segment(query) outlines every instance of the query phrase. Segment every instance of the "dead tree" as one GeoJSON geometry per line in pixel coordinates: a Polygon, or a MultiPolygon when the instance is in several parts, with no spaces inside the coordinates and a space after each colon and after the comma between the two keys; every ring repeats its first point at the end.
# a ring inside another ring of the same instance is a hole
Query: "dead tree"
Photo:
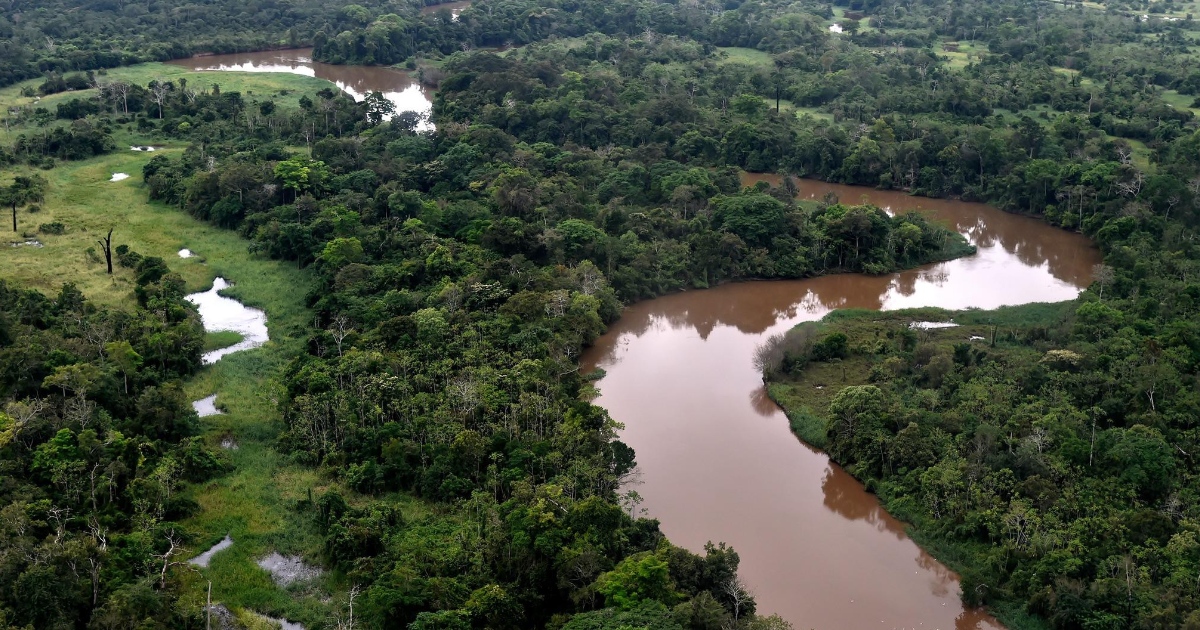
{"type": "Polygon", "coordinates": [[[163,107],[172,88],[170,84],[164,82],[159,78],[150,85],[153,102],[157,103],[160,120],[163,118],[163,107]]]}
{"type": "Polygon", "coordinates": [[[167,573],[170,568],[179,565],[185,565],[185,562],[173,561],[170,559],[179,554],[181,550],[181,542],[176,536],[173,528],[166,536],[169,547],[163,554],[153,554],[153,558],[159,559],[163,562],[160,573],[160,578],[159,582],[160,588],[165,588],[165,582],[167,573]]]}
{"type": "Polygon", "coordinates": [[[114,96],[114,103],[117,97],[120,99],[123,113],[128,114],[128,96],[131,90],[131,84],[119,81],[109,84],[110,93],[114,96]]]}
{"type": "Polygon", "coordinates": [[[106,237],[98,241],[102,248],[105,256],[107,267],[107,273],[112,276],[113,272],[111,237],[114,228],[110,228],[106,237]]]}

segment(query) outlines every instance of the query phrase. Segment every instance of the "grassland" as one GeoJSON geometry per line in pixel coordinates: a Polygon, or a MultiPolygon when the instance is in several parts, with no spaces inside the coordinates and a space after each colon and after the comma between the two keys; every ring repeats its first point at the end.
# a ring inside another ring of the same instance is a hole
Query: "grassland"
{"type": "MultiPolygon", "coordinates": [[[[186,385],[192,400],[216,393],[226,414],[202,418],[203,433],[214,448],[225,438],[232,438],[240,448],[230,452],[235,472],[190,491],[202,511],[184,524],[192,539],[191,549],[197,553],[229,533],[235,540],[234,546],[214,558],[204,577],[213,580],[213,598],[227,604],[303,620],[321,617],[323,593],[302,593],[299,599],[280,590],[254,562],[270,550],[312,556],[319,552],[319,540],[308,519],[296,514],[293,506],[311,490],[319,493],[324,485],[312,469],[288,463],[272,446],[282,425],[273,397],[273,376],[299,349],[308,318],[304,300],[310,281],[308,274],[287,263],[256,258],[248,253],[248,243],[229,231],[211,227],[174,208],[147,201],[139,173],[150,154],[122,152],[83,162],[64,164],[44,174],[51,182],[43,212],[19,217],[26,228],[36,221],[62,221],[68,232],[60,236],[40,235],[46,246],[7,248],[2,277],[51,293],[64,281],[75,281],[90,299],[110,306],[125,307],[132,303],[133,273],[118,267],[110,278],[102,263],[84,253],[109,226],[115,227],[113,243],[123,243],[143,254],[161,256],[185,278],[190,291],[206,290],[218,274],[236,284],[226,293],[267,312],[270,341],[261,349],[232,354],[204,370],[186,385]],[[129,172],[134,177],[120,182],[107,182],[112,172],[129,172]],[[176,252],[186,246],[198,256],[181,260],[176,252]]],[[[225,334],[212,334],[206,340],[206,347],[223,347],[238,341],[225,334]]],[[[203,591],[197,582],[193,590],[198,599],[203,591]]]]}
{"type": "MultiPolygon", "coordinates": [[[[185,604],[201,606],[207,580],[212,579],[214,599],[234,609],[249,609],[304,622],[323,620],[341,576],[331,575],[299,591],[285,592],[255,562],[271,550],[315,558],[322,544],[309,516],[296,511],[297,502],[331,485],[310,468],[291,463],[273,448],[282,423],[277,407],[275,377],[283,365],[300,350],[309,320],[304,298],[311,285],[310,275],[291,264],[252,256],[245,241],[232,232],[207,225],[177,209],[149,201],[141,179],[141,168],[155,155],[177,155],[183,148],[125,130],[121,142],[161,145],[158,153],[124,150],[82,162],[63,163],[40,174],[48,180],[47,196],[38,213],[20,212],[20,234],[0,242],[0,278],[53,293],[65,282],[74,282],[93,301],[110,307],[127,308],[133,303],[133,273],[118,266],[110,277],[98,253],[97,239],[113,227],[113,244],[126,244],[139,253],[161,257],[185,279],[189,291],[207,290],[218,275],[235,284],[224,293],[267,312],[270,341],[260,349],[231,354],[201,372],[185,385],[192,400],[218,393],[218,406],[226,413],[201,419],[203,436],[215,448],[230,438],[239,448],[228,451],[234,472],[187,491],[203,509],[182,524],[191,553],[198,553],[229,533],[236,543],[215,557],[202,575],[180,572],[188,585],[185,604]],[[61,221],[66,227],[65,235],[38,234],[38,224],[61,221]],[[27,236],[41,240],[43,247],[8,245],[27,236]],[[184,260],[176,252],[186,247],[197,254],[184,260]],[[128,173],[130,178],[116,182],[109,181],[113,173],[128,173]]],[[[264,94],[303,87],[309,94],[330,84],[320,80],[281,74],[193,73],[159,63],[111,71],[126,80],[187,76],[191,82],[220,82],[222,89],[264,94]]],[[[0,105],[21,104],[20,85],[0,90],[0,105]]],[[[225,333],[207,337],[208,347],[222,347],[238,341],[225,333]]],[[[0,170],[0,184],[29,169],[0,170]]],[[[419,517],[420,505],[410,509],[419,517]]]]}
{"type": "Polygon", "coordinates": [[[934,49],[935,54],[944,59],[949,67],[957,69],[963,68],[972,62],[979,61],[986,53],[986,46],[977,46],[970,42],[959,41],[954,43],[953,50],[947,50],[946,47],[947,42],[939,42],[934,49]]]}
{"type": "Polygon", "coordinates": [[[1194,96],[1180,93],[1175,90],[1165,90],[1161,95],[1164,101],[1178,109],[1190,111],[1195,115],[1200,117],[1200,109],[1192,106],[1198,99],[1194,96]]]}
{"type": "Polygon", "coordinates": [[[729,64],[738,63],[758,67],[769,67],[773,65],[772,57],[769,53],[755,49],[736,47],[719,47],[716,49],[724,53],[717,63],[721,64],[729,64]]]}
{"type": "MultiPolygon", "coordinates": [[[[102,81],[122,81],[145,86],[155,80],[186,81],[197,89],[209,90],[214,85],[219,85],[222,92],[239,92],[248,100],[275,100],[278,106],[296,107],[301,94],[312,94],[321,89],[332,86],[329,82],[318,78],[286,73],[263,73],[208,71],[192,71],[180,66],[163,63],[147,63],[107,70],[96,78],[102,81]]],[[[29,108],[44,107],[53,112],[58,104],[75,98],[86,99],[95,98],[98,92],[94,89],[65,92],[44,97],[21,96],[21,91],[27,87],[35,90],[43,81],[35,78],[0,90],[0,114],[15,108],[29,108]]],[[[6,133],[20,132],[19,128],[6,133]]]]}

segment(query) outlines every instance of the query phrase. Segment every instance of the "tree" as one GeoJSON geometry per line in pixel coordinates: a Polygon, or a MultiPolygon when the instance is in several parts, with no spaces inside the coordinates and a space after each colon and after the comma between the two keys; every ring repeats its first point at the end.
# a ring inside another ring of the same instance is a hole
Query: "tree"
{"type": "Polygon", "coordinates": [[[1104,290],[1106,286],[1111,284],[1115,279],[1115,273],[1113,268],[1107,265],[1101,264],[1097,264],[1092,266],[1093,281],[1100,286],[1099,297],[1101,301],[1103,300],[1104,290]]]}
{"type": "Polygon", "coordinates": [[[670,605],[680,596],[675,591],[666,560],[655,554],[646,552],[626,558],[611,571],[601,575],[596,582],[597,591],[604,595],[608,604],[613,605],[624,610],[630,610],[644,600],[654,600],[670,605]]]}
{"type": "Polygon", "coordinates": [[[358,238],[336,238],[326,244],[321,254],[321,261],[335,269],[339,269],[348,264],[360,261],[363,256],[363,247],[358,238]]]}
{"type": "Polygon", "coordinates": [[[109,93],[115,97],[120,99],[123,113],[128,114],[128,96],[132,86],[127,82],[117,81],[106,85],[109,93]]]}
{"type": "Polygon", "coordinates": [[[153,101],[157,104],[160,121],[163,117],[163,106],[173,88],[173,85],[160,79],[154,79],[149,85],[153,101]]]}
{"type": "Polygon", "coordinates": [[[120,341],[110,342],[105,345],[105,353],[109,360],[113,361],[122,373],[125,393],[129,394],[129,374],[135,372],[142,365],[142,357],[134,349],[128,341],[122,340],[120,341]]]}
{"type": "Polygon", "coordinates": [[[366,95],[364,99],[367,109],[367,121],[373,126],[377,125],[389,118],[395,113],[396,109],[395,104],[387,98],[383,93],[376,91],[372,91],[366,95]]]}
{"type": "Polygon", "coordinates": [[[274,175],[283,182],[284,188],[292,190],[294,199],[301,193],[311,189],[324,178],[327,173],[324,162],[313,160],[304,156],[296,156],[286,160],[279,162],[274,169],[274,175]]]}
{"type": "Polygon", "coordinates": [[[768,195],[758,193],[741,195],[716,197],[712,202],[715,208],[714,217],[714,227],[725,229],[735,234],[752,247],[761,247],[768,246],[773,238],[784,232],[786,209],[783,203],[768,195]]]}
{"type": "Polygon", "coordinates": [[[831,420],[828,430],[829,446],[828,451],[839,461],[849,462],[863,455],[863,448],[876,428],[882,424],[887,408],[887,402],[885,393],[874,385],[848,386],[839,392],[830,403],[829,411],[831,420]]]}
{"type": "Polygon", "coordinates": [[[106,236],[98,241],[105,256],[107,267],[107,272],[110,276],[113,274],[112,251],[112,238],[113,228],[110,228],[106,236]]]}
{"type": "Polygon", "coordinates": [[[0,202],[11,207],[13,232],[18,232],[18,224],[17,213],[18,209],[27,205],[44,201],[47,181],[39,175],[17,176],[10,185],[0,190],[0,202]]]}

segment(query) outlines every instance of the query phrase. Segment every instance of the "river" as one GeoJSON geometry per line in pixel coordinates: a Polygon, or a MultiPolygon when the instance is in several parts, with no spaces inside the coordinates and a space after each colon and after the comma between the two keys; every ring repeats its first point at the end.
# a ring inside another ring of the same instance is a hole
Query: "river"
{"type": "Polygon", "coordinates": [[[336,65],[313,61],[311,48],[201,56],[167,62],[196,71],[229,71],[287,73],[316,77],[330,81],[357,100],[361,100],[370,92],[380,92],[395,105],[397,113],[410,111],[420,113],[423,119],[417,127],[417,131],[428,131],[434,128],[430,118],[432,107],[432,93],[417,82],[407,73],[393,68],[380,66],[336,65]]]}
{"type": "MultiPolygon", "coordinates": [[[[820,199],[831,191],[847,204],[865,200],[895,212],[917,209],[965,235],[979,250],[974,256],[884,276],[838,275],[800,281],[747,282],[672,295],[632,305],[583,358],[585,371],[597,366],[606,369],[597,402],[624,426],[620,438],[636,450],[642,480],[636,488],[648,516],[659,519],[670,541],[698,552],[708,540],[730,543],[742,557],[740,574],[754,593],[761,613],[779,613],[799,630],[912,629],[995,629],[1003,627],[985,612],[963,608],[955,575],[918,547],[864,487],[822,453],[795,439],[782,412],[768,397],[752,361],[754,348],[769,336],[844,306],[886,310],[930,305],[952,309],[1070,300],[1090,282],[1092,267],[1101,257],[1086,238],[980,204],[909,197],[905,194],[801,180],[800,197],[820,199]]],[[[748,176],[746,184],[774,176],[748,176]]]]}

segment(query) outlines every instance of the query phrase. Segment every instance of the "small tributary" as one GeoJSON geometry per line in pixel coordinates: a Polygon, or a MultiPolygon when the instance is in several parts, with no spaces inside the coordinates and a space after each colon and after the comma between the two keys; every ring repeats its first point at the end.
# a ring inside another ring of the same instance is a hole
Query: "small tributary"
{"type": "Polygon", "coordinates": [[[212,557],[221,551],[232,546],[234,541],[228,534],[223,539],[201,554],[189,560],[188,563],[201,567],[208,567],[212,557]]]}
{"type": "Polygon", "coordinates": [[[962,607],[957,576],[906,537],[905,527],[882,508],[876,497],[826,456],[795,438],[782,411],[768,398],[752,360],[755,348],[770,336],[840,308],[894,309],[928,306],[956,309],[1071,300],[1091,281],[1091,269],[1101,258],[1086,238],[980,204],[917,198],[898,193],[801,181],[801,197],[820,199],[831,193],[849,204],[867,201],[896,212],[918,210],[965,235],[979,250],[974,256],[884,276],[838,275],[799,281],[747,282],[668,296],[632,305],[584,357],[584,369],[604,368],[597,402],[625,427],[619,437],[635,449],[642,475],[636,490],[671,541],[701,553],[707,540],[729,542],[741,556],[741,575],[756,596],[760,613],[779,613],[798,628],[828,630],[876,628],[994,629],[1002,626],[986,613],[962,607]]]}
{"type": "Polygon", "coordinates": [[[234,299],[220,295],[221,291],[231,286],[224,278],[218,277],[213,282],[213,286],[207,291],[187,295],[186,299],[196,305],[201,317],[206,332],[236,332],[242,336],[242,340],[233,345],[208,352],[202,356],[202,362],[207,365],[212,364],[228,354],[261,346],[268,341],[267,319],[265,312],[260,309],[248,307],[234,299]]]}

